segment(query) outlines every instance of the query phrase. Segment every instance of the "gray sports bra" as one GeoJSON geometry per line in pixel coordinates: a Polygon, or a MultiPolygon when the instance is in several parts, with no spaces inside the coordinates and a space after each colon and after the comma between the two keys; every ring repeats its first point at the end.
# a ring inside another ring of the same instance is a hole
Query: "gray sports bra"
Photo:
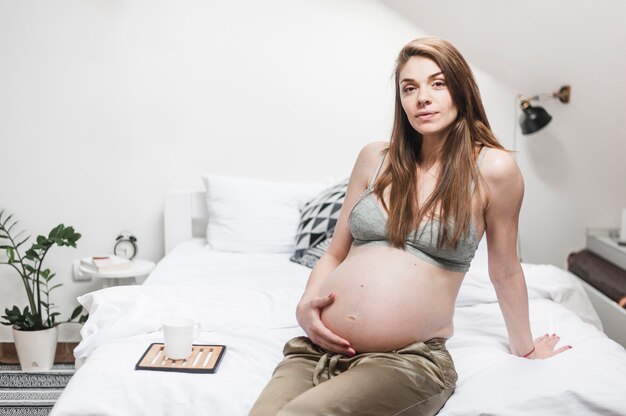
{"type": "MultiPolygon", "coordinates": [[[[406,251],[427,262],[444,269],[456,272],[467,272],[479,243],[476,229],[473,223],[470,223],[470,231],[468,236],[464,239],[459,240],[456,248],[444,246],[440,248],[437,247],[440,223],[439,219],[432,219],[422,223],[405,241],[405,251],[406,251]]],[[[385,156],[383,154],[375,173],[368,187],[358,198],[349,216],[349,226],[355,245],[372,244],[390,246],[387,236],[387,216],[373,191],[373,185],[380,171],[385,156]]],[[[477,160],[477,167],[481,163],[487,148],[483,146],[477,160]]]]}

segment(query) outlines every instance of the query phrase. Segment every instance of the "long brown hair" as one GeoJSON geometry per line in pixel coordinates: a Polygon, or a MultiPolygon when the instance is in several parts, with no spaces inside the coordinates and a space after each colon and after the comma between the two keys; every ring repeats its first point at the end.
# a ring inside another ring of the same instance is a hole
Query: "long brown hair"
{"type": "Polygon", "coordinates": [[[424,219],[438,216],[440,220],[440,231],[437,246],[456,246],[459,240],[469,233],[471,221],[472,181],[480,193],[479,175],[475,158],[475,143],[481,146],[503,149],[491,130],[472,71],[466,61],[454,46],[445,40],[435,37],[422,37],[412,41],[402,48],[396,60],[395,75],[395,113],[390,143],[386,153],[391,162],[375,183],[374,191],[388,212],[387,237],[393,246],[403,248],[407,237],[424,219]],[[458,114],[451,126],[441,150],[441,163],[440,174],[433,192],[422,206],[418,206],[416,166],[420,164],[420,155],[422,135],[412,127],[402,106],[399,79],[400,72],[409,59],[415,56],[425,57],[435,62],[443,73],[458,114]],[[387,208],[383,195],[387,186],[391,186],[389,204],[387,208]]]}

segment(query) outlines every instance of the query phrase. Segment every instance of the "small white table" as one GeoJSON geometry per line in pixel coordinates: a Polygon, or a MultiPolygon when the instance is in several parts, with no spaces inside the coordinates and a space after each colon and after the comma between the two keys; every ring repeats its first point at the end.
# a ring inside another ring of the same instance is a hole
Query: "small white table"
{"type": "Polygon", "coordinates": [[[155,263],[148,260],[136,259],[133,260],[130,268],[124,270],[104,271],[99,272],[81,266],[80,269],[81,273],[96,278],[102,279],[104,288],[123,285],[133,285],[137,283],[136,278],[148,275],[155,268],[155,263]]]}

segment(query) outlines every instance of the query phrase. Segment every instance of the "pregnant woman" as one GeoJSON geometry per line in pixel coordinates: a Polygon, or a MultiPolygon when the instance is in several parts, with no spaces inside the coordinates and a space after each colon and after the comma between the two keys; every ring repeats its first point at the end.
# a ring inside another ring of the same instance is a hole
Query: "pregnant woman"
{"type": "Polygon", "coordinates": [[[472,72],[463,57],[449,42],[433,37],[423,37],[406,44],[397,58],[395,74],[396,97],[394,123],[390,142],[377,142],[366,145],[360,152],[351,175],[345,200],[329,249],[313,269],[295,315],[308,336],[292,339],[284,346],[285,355],[252,410],[251,415],[374,415],[436,415],[453,392],[458,375],[444,343],[452,336],[455,299],[483,233],[487,236],[490,278],[493,282],[508,332],[511,353],[529,359],[550,357],[568,348],[555,349],[558,336],[545,336],[533,340],[529,324],[527,291],[516,248],[519,213],[523,196],[523,179],[514,159],[498,142],[491,131],[472,72]]]}

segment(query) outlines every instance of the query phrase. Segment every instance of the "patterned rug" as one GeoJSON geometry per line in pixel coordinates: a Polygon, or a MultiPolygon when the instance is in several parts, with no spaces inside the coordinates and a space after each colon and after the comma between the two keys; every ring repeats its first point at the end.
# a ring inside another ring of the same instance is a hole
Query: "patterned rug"
{"type": "Polygon", "coordinates": [[[25,373],[21,371],[19,365],[10,365],[0,364],[0,415],[33,416],[48,415],[56,401],[74,373],[74,364],[56,364],[51,371],[38,373],[25,373]]]}

